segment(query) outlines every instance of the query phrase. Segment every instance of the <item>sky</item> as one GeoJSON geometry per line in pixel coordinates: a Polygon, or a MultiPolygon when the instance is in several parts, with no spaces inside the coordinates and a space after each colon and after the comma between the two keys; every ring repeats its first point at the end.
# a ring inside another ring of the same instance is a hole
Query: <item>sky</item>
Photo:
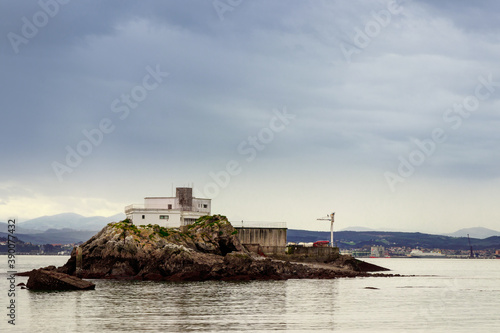
{"type": "Polygon", "coordinates": [[[500,215],[500,152],[498,148],[500,115],[500,3],[496,1],[310,1],[302,0],[80,1],[58,0],[19,1],[0,1],[0,69],[1,106],[0,220],[17,217],[18,221],[72,211],[85,216],[111,216],[149,196],[171,196],[173,187],[192,186],[197,197],[212,198],[212,213],[225,215],[232,221],[286,222],[289,229],[329,230],[329,222],[316,220],[335,211],[335,230],[358,226],[381,230],[443,233],[478,226],[499,230],[500,215]]]}

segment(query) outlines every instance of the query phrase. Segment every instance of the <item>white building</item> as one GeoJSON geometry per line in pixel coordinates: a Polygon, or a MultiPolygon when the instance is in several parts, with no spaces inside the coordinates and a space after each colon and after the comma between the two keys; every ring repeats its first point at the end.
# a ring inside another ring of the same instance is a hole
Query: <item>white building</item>
{"type": "Polygon", "coordinates": [[[372,246],[371,248],[371,252],[370,257],[374,257],[378,258],[381,257],[385,257],[385,248],[382,246],[372,246]]]}
{"type": "Polygon", "coordinates": [[[211,209],[211,199],[194,198],[192,195],[192,188],[176,188],[176,197],[146,197],[144,200],[144,205],[139,205],[133,204],[125,207],[125,214],[134,224],[139,225],[157,224],[163,227],[176,228],[194,223],[200,216],[210,215],[211,209]]]}

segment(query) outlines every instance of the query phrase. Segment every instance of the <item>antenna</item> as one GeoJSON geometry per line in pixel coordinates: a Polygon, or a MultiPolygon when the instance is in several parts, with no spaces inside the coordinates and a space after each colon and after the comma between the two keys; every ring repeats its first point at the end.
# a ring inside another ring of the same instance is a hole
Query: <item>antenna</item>
{"type": "Polygon", "coordinates": [[[467,235],[470,249],[470,258],[474,258],[473,248],[472,247],[469,235],[468,233],[467,235]]]}

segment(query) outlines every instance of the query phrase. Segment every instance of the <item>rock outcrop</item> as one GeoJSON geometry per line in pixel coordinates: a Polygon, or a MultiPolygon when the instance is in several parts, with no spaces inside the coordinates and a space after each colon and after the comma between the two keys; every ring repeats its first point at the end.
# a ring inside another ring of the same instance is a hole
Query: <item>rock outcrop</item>
{"type": "Polygon", "coordinates": [[[95,284],[88,281],[85,281],[76,277],[53,270],[38,269],[30,272],[29,278],[26,287],[31,290],[56,290],[60,291],[69,290],[91,290],[95,289],[95,284]]]}
{"type": "Polygon", "coordinates": [[[359,272],[322,269],[285,261],[266,259],[247,252],[241,244],[234,229],[223,215],[204,216],[182,230],[164,228],[157,225],[137,226],[126,220],[108,225],[92,238],[81,245],[82,255],[82,265],[78,269],[75,249],[66,264],[57,271],[86,278],[103,278],[176,281],[185,280],[241,280],[307,278],[333,278],[337,277],[367,275],[359,272]]]}

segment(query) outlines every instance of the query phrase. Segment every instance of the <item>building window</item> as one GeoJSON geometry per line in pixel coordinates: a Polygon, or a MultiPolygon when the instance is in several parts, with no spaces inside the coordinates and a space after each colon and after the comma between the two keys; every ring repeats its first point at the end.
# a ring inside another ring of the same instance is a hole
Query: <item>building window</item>
{"type": "Polygon", "coordinates": [[[159,219],[169,220],[169,216],[167,215],[161,215],[160,214],[159,219]]]}
{"type": "Polygon", "coordinates": [[[208,206],[209,205],[205,204],[204,203],[203,208],[208,208],[208,206]]]}
{"type": "Polygon", "coordinates": [[[142,219],[145,219],[145,215],[142,215],[142,219]]]}
{"type": "Polygon", "coordinates": [[[187,218],[185,218],[182,224],[183,225],[189,225],[194,223],[194,221],[195,223],[197,219],[187,218]]]}
{"type": "Polygon", "coordinates": [[[172,204],[168,204],[168,208],[169,210],[172,209],[172,204]]]}

